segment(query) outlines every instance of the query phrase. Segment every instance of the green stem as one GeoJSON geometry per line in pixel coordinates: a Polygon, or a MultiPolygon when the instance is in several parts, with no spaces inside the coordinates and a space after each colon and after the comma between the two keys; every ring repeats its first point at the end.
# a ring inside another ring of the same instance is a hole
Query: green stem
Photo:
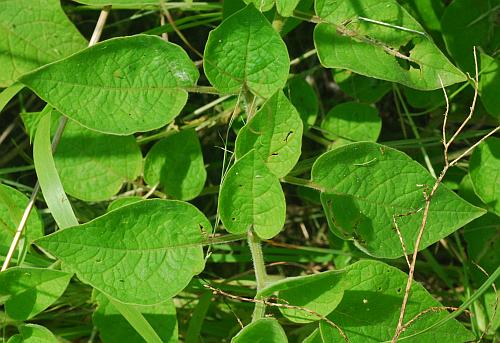
{"type": "MultiPolygon", "coordinates": [[[[251,228],[248,232],[248,236],[247,238],[252,257],[256,281],[257,294],[263,289],[265,288],[266,282],[266,271],[261,243],[260,239],[251,228]]],[[[254,322],[265,317],[265,304],[259,301],[255,303],[254,311],[252,317],[252,322],[254,322]]],[[[263,300],[266,298],[256,295],[255,300],[263,300]]]]}

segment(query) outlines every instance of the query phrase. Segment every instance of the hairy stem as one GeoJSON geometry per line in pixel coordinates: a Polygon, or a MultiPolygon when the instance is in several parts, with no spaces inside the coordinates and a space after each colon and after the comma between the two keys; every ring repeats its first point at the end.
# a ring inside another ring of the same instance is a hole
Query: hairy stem
{"type": "MultiPolygon", "coordinates": [[[[266,271],[263,254],[260,238],[256,234],[251,228],[248,232],[247,240],[251,252],[255,274],[256,282],[257,293],[265,288],[266,282],[266,271]]],[[[264,317],[266,307],[265,302],[256,302],[255,304],[254,311],[252,317],[252,322],[253,322],[264,317]]],[[[254,300],[265,300],[257,294],[254,300]]]]}

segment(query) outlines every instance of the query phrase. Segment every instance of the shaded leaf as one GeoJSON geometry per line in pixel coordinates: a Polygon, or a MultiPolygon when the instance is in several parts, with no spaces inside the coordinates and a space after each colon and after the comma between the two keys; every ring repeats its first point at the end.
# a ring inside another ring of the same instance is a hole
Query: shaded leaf
{"type": "Polygon", "coordinates": [[[121,302],[146,305],[157,304],[177,294],[186,286],[193,276],[201,272],[205,266],[201,244],[203,239],[202,231],[211,232],[211,225],[202,213],[190,204],[178,201],[154,199],[135,203],[119,208],[82,225],[65,229],[37,240],[36,244],[49,251],[63,261],[63,268],[76,273],[79,279],[121,302]]]}
{"type": "Polygon", "coordinates": [[[198,71],[183,49],[156,36],[136,35],[136,36],[116,38],[99,43],[67,58],[41,68],[22,77],[21,81],[34,91],[39,96],[62,113],[86,127],[99,132],[124,135],[140,131],[149,131],[165,125],[177,116],[185,105],[188,95],[186,89],[195,85],[199,75],[198,71]]]}
{"type": "Polygon", "coordinates": [[[0,274],[0,301],[5,304],[5,310],[10,318],[21,321],[30,319],[43,311],[55,302],[64,292],[73,274],[51,269],[32,268],[24,267],[14,267],[8,269],[0,274]]]}
{"type": "Polygon", "coordinates": [[[131,182],[138,176],[142,168],[142,154],[133,136],[112,136],[89,130],[73,121],[69,121],[59,143],[54,159],[62,184],[66,193],[76,198],[87,201],[100,201],[108,199],[120,190],[125,181],[131,182]]]}
{"type": "MultiPolygon", "coordinates": [[[[353,239],[358,248],[376,257],[393,258],[402,256],[403,252],[398,236],[393,226],[393,216],[398,216],[397,221],[408,252],[412,252],[422,219],[423,209],[425,202],[423,194],[424,187],[431,188],[435,181],[425,168],[402,152],[374,143],[363,142],[346,145],[328,152],[317,159],[312,169],[312,181],[322,190],[321,199],[331,230],[339,237],[345,239],[353,239]]],[[[441,184],[432,200],[425,232],[420,245],[422,249],[445,237],[474,219],[483,215],[485,211],[471,205],[441,184]]]]}
{"type": "Polygon", "coordinates": [[[386,81],[354,73],[349,70],[334,69],[332,72],[333,73],[334,79],[343,92],[360,101],[366,103],[374,103],[379,100],[392,89],[391,83],[386,81]]]}
{"type": "Polygon", "coordinates": [[[303,125],[299,113],[281,91],[279,91],[265,102],[259,110],[238,133],[235,152],[236,158],[240,158],[253,149],[261,156],[269,170],[278,177],[282,177],[288,174],[293,168],[299,159],[301,152],[303,125]]]}
{"type": "Polygon", "coordinates": [[[210,83],[222,93],[238,93],[244,88],[261,97],[267,98],[284,87],[288,76],[289,66],[289,59],[286,45],[264,16],[253,5],[249,5],[227,18],[215,29],[210,32],[206,45],[204,55],[204,65],[205,73],[210,83]]]}
{"type": "Polygon", "coordinates": [[[488,113],[493,116],[500,117],[500,103],[498,95],[498,91],[500,88],[500,60],[497,58],[493,58],[481,52],[480,59],[480,77],[478,90],[480,94],[482,102],[488,113]]]}
{"type": "Polygon", "coordinates": [[[271,173],[256,151],[252,150],[236,162],[228,171],[221,186],[219,197],[219,210],[221,219],[227,231],[234,233],[244,233],[252,227],[260,238],[267,239],[271,238],[280,232],[284,224],[286,207],[284,195],[277,177],[271,173]]]}
{"type": "Polygon", "coordinates": [[[499,216],[500,214],[500,138],[490,137],[476,148],[471,157],[470,162],[470,174],[475,192],[484,203],[499,216]]]}
{"type": "Polygon", "coordinates": [[[299,113],[303,123],[304,130],[307,130],[315,124],[319,107],[318,99],[316,93],[311,85],[304,79],[300,77],[294,77],[289,80],[285,89],[285,93],[299,113]]]}
{"type": "Polygon", "coordinates": [[[194,130],[183,130],[165,138],[155,144],[150,150],[145,158],[144,171],[144,178],[147,183],[152,186],[159,183],[160,187],[163,187],[166,193],[180,200],[190,200],[198,196],[203,189],[206,179],[206,171],[204,165],[203,157],[198,136],[194,130]]]}

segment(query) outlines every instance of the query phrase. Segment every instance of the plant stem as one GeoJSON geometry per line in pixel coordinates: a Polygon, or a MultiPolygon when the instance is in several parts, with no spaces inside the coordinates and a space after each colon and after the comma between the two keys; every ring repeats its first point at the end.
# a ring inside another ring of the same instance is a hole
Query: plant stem
{"type": "MultiPolygon", "coordinates": [[[[248,232],[247,240],[251,252],[253,263],[256,281],[257,295],[255,296],[255,300],[264,300],[263,297],[259,296],[259,291],[265,288],[266,282],[266,271],[261,243],[260,239],[251,228],[248,232]]],[[[265,307],[266,307],[264,302],[256,302],[252,316],[252,323],[264,317],[265,313],[265,307]]]]}

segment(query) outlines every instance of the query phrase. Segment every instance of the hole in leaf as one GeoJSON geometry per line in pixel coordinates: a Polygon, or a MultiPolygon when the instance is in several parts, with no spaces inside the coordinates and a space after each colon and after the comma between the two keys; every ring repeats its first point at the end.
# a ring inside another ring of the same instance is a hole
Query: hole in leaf
{"type": "Polygon", "coordinates": [[[284,140],[286,142],[287,142],[289,138],[294,132],[293,130],[290,130],[287,134],[284,140]]]}
{"type": "MultiPolygon", "coordinates": [[[[420,70],[420,65],[417,63],[401,57],[395,56],[396,60],[402,69],[409,70],[411,69],[409,68],[418,69],[420,70]]],[[[398,53],[403,56],[410,57],[411,52],[415,46],[414,39],[412,39],[406,44],[399,47],[398,53]]]]}
{"type": "Polygon", "coordinates": [[[278,156],[278,153],[276,152],[271,154],[273,156],[278,156]]]}
{"type": "Polygon", "coordinates": [[[234,221],[237,219],[234,217],[232,217],[231,220],[234,221]]]}
{"type": "Polygon", "coordinates": [[[397,293],[401,293],[401,288],[398,288],[397,291],[397,293]]]}

